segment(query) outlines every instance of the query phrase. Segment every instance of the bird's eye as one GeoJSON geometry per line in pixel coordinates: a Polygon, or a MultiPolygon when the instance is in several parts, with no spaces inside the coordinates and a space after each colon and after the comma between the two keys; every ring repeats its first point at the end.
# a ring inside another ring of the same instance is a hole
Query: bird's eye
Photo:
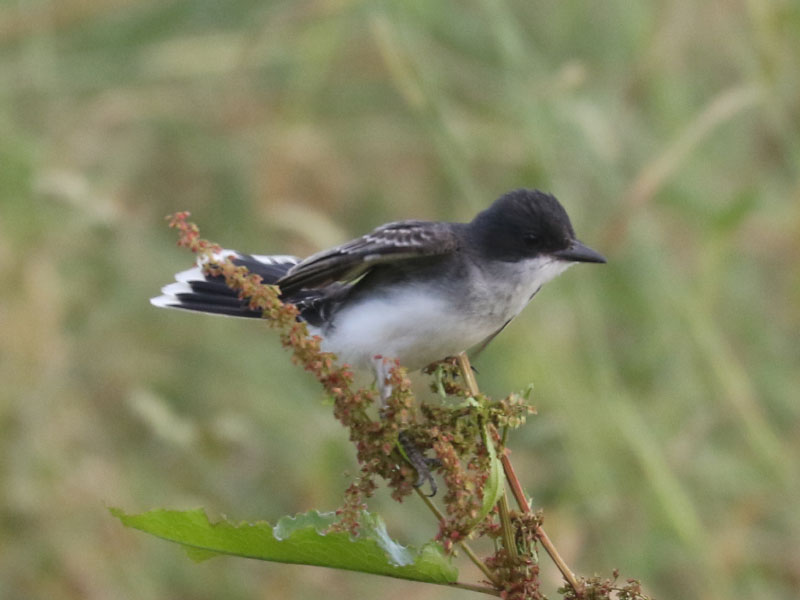
{"type": "Polygon", "coordinates": [[[529,233],[531,232],[524,234],[524,240],[526,244],[530,246],[534,246],[538,244],[539,239],[537,235],[534,233],[529,233]]]}

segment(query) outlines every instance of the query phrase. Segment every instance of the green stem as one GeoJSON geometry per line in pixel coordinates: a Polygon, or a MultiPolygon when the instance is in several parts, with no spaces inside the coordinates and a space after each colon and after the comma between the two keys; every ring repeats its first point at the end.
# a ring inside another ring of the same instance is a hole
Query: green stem
{"type": "Polygon", "coordinates": [[[514,536],[513,528],[510,517],[510,512],[506,495],[504,493],[498,502],[498,506],[502,530],[503,544],[510,558],[515,562],[518,560],[518,554],[514,536]]]}
{"type": "MultiPolygon", "coordinates": [[[[480,559],[466,542],[461,541],[459,545],[470,559],[483,573],[492,584],[499,588],[500,586],[498,581],[485,564],[480,559]]],[[[423,501],[440,522],[446,519],[444,515],[432,501],[429,497],[424,494],[419,488],[415,488],[416,493],[423,501]]],[[[482,591],[489,588],[483,588],[482,591]]]]}
{"type": "Polygon", "coordinates": [[[466,583],[456,582],[457,583],[444,584],[450,587],[457,588],[495,596],[500,597],[502,592],[500,590],[479,585],[466,583]]]}

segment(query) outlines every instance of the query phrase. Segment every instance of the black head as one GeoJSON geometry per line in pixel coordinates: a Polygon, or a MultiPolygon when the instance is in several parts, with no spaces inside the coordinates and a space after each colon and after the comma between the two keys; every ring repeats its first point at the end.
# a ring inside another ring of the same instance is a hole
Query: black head
{"type": "Polygon", "coordinates": [[[474,241],[493,259],[512,262],[526,258],[548,255],[569,262],[607,262],[603,256],[578,241],[566,211],[554,196],[537,190],[520,189],[504,194],[487,209],[478,214],[469,225],[474,241]]]}

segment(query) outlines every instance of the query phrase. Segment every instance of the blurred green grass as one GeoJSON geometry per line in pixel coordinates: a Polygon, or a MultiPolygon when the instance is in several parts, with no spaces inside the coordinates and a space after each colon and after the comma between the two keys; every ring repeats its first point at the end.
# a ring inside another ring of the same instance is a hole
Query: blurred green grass
{"type": "MultiPolygon", "coordinates": [[[[794,2],[540,3],[494,0],[451,3],[325,2],[42,0],[0,3],[0,514],[0,598],[235,598],[457,597],[445,590],[317,569],[224,559],[195,566],[174,547],[121,528],[105,511],[107,504],[132,509],[203,506],[236,518],[271,518],[312,508],[335,508],[355,465],[344,435],[314,385],[289,363],[265,327],[154,310],[146,300],[189,263],[161,218],[174,210],[190,209],[206,237],[243,251],[309,253],[395,218],[466,220],[508,188],[527,186],[551,190],[564,202],[582,239],[610,257],[606,268],[575,268],[552,284],[478,360],[482,387],[499,396],[533,381],[540,415],[512,439],[515,460],[534,501],[545,508],[548,531],[577,572],[637,575],[657,598],[794,598],[800,585],[800,402],[800,176],[800,5],[794,2]]],[[[393,534],[414,544],[435,528],[422,508],[410,503],[398,507],[379,494],[374,507],[389,514],[393,534]]],[[[551,592],[557,578],[544,570],[551,592]]]]}

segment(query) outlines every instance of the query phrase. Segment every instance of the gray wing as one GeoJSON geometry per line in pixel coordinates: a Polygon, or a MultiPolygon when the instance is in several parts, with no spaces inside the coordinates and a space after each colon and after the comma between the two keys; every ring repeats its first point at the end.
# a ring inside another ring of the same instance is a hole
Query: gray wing
{"type": "Polygon", "coordinates": [[[277,282],[284,294],[291,294],[301,289],[319,288],[338,281],[343,282],[353,281],[377,265],[383,265],[418,258],[449,254],[458,248],[458,239],[450,223],[419,221],[401,221],[384,225],[361,237],[334,248],[315,254],[292,267],[284,277],[277,282]]]}

